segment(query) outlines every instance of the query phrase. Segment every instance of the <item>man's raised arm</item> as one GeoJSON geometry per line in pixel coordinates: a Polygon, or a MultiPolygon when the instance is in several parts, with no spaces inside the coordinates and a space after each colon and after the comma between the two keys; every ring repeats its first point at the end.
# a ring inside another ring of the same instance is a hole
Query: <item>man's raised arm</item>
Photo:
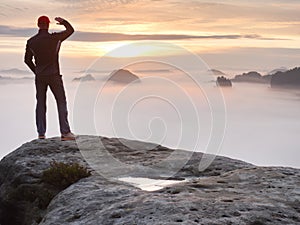
{"type": "Polygon", "coordinates": [[[58,23],[57,24],[65,26],[66,30],[58,33],[55,33],[55,35],[57,35],[60,40],[63,41],[69,37],[70,36],[71,36],[74,31],[74,29],[70,23],[66,20],[60,17],[56,17],[55,19],[58,23]]]}

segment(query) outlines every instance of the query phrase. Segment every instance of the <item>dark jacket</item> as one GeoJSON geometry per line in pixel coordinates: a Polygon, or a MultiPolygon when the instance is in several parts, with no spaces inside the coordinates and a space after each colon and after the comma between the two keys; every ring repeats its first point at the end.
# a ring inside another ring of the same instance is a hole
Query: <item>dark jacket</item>
{"type": "Polygon", "coordinates": [[[27,41],[25,56],[24,61],[36,76],[41,76],[60,75],[59,62],[59,54],[60,46],[61,42],[68,38],[74,31],[73,27],[65,20],[61,23],[65,26],[66,30],[61,32],[49,34],[48,30],[40,29],[38,33],[27,41]],[[32,61],[34,56],[34,62],[32,61]]]}

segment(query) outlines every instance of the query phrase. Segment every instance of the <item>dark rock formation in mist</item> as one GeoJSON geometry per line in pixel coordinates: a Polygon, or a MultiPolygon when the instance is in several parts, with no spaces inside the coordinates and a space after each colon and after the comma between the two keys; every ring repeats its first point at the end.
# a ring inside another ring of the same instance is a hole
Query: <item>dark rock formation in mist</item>
{"type": "Polygon", "coordinates": [[[87,74],[87,75],[81,77],[75,78],[74,77],[73,81],[84,81],[82,82],[89,81],[95,81],[95,79],[91,74],[87,74]]]}
{"type": "Polygon", "coordinates": [[[299,88],[300,86],[300,67],[296,67],[296,68],[289,70],[285,72],[278,72],[273,75],[271,81],[271,87],[276,87],[295,88],[299,88]]]}
{"type": "MultiPolygon", "coordinates": [[[[25,144],[1,160],[0,165],[0,225],[27,225],[31,224],[50,225],[56,224],[71,225],[92,225],[99,224],[103,225],[116,224],[120,225],[131,224],[184,224],[188,225],[199,224],[275,224],[300,224],[300,170],[289,168],[267,167],[259,167],[240,161],[218,156],[205,171],[198,171],[199,162],[204,155],[198,152],[193,153],[188,162],[174,175],[173,179],[187,179],[186,182],[166,187],[160,190],[152,192],[147,192],[123,182],[111,179],[109,180],[92,170],[82,156],[78,146],[83,148],[87,151],[94,151],[100,139],[103,145],[99,150],[99,157],[106,161],[107,151],[118,160],[130,165],[145,165],[150,166],[159,163],[171,155],[174,151],[165,147],[159,146],[148,148],[154,144],[130,141],[126,141],[131,145],[124,145],[123,139],[88,136],[79,136],[76,141],[61,142],[59,138],[54,138],[43,140],[35,140],[25,144]],[[68,163],[76,162],[89,168],[92,172],[91,176],[80,180],[63,190],[45,183],[41,179],[43,171],[48,168],[52,160],[68,163]],[[137,146],[130,148],[126,146],[137,146]]],[[[148,173],[149,178],[160,178],[156,175],[148,173]]],[[[172,167],[173,163],[159,165],[172,167]]],[[[182,155],[188,152],[180,151],[182,155]]],[[[176,164],[178,160],[171,161],[176,164]]]]}
{"type": "Polygon", "coordinates": [[[232,79],[230,80],[233,82],[241,82],[258,83],[269,83],[271,79],[271,76],[267,75],[268,76],[263,76],[259,73],[255,71],[250,71],[252,72],[244,73],[241,75],[237,75],[232,79]]]}
{"type": "Polygon", "coordinates": [[[232,87],[232,82],[230,81],[231,80],[223,76],[220,77],[218,77],[216,82],[217,86],[224,87],[232,87]]]}
{"type": "Polygon", "coordinates": [[[109,81],[117,82],[118,83],[127,84],[133,82],[140,82],[140,80],[138,76],[127,70],[123,69],[119,69],[112,72],[109,76],[109,81]]]}

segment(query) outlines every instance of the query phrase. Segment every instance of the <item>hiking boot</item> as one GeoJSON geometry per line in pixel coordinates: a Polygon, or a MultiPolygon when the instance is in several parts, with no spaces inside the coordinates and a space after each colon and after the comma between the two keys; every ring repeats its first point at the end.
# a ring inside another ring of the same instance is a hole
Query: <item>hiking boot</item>
{"type": "Polygon", "coordinates": [[[38,139],[45,139],[46,138],[45,135],[40,135],[39,134],[38,139]]]}
{"type": "Polygon", "coordinates": [[[61,139],[62,141],[75,140],[76,136],[72,133],[70,132],[66,134],[61,134],[61,139]]]}

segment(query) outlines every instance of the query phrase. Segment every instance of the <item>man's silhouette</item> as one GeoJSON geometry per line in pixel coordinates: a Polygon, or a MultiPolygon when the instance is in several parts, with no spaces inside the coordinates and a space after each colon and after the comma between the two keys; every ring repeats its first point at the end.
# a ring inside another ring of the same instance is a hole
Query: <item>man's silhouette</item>
{"type": "Polygon", "coordinates": [[[68,38],[74,31],[73,27],[65,20],[59,17],[54,18],[59,24],[65,26],[66,30],[56,33],[50,33],[48,32],[50,21],[47,16],[42,16],[38,18],[38,24],[39,29],[38,33],[27,41],[25,57],[25,62],[35,75],[36,95],[37,102],[36,109],[36,122],[39,139],[44,139],[46,131],[46,94],[48,86],[49,86],[56,100],[59,118],[61,137],[62,140],[75,140],[75,135],[71,133],[70,127],[68,121],[68,115],[66,98],[62,78],[59,67],[59,53],[61,42],[68,38]]]}

